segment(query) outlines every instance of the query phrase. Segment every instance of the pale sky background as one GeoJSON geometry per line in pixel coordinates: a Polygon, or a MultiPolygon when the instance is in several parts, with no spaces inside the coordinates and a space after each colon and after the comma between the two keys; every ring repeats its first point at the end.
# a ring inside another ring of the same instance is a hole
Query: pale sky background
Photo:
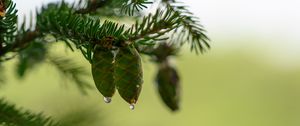
{"type": "MultiPolygon", "coordinates": [[[[254,51],[258,51],[263,56],[277,60],[278,62],[282,62],[290,64],[295,63],[300,64],[300,35],[298,35],[300,32],[300,0],[184,0],[185,4],[189,6],[191,11],[200,18],[201,23],[205,26],[209,36],[212,40],[213,51],[220,48],[229,50],[233,48],[238,48],[245,49],[250,48],[254,51]]],[[[20,14],[21,15],[35,9],[35,7],[41,6],[42,3],[47,3],[50,1],[59,1],[57,0],[14,0],[17,4],[20,14]]],[[[73,0],[66,0],[69,1],[73,0]]]]}

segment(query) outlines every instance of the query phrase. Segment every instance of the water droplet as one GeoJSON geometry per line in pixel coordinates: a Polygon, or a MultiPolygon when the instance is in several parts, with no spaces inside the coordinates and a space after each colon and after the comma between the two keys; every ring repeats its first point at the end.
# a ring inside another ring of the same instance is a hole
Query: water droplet
{"type": "Polygon", "coordinates": [[[135,109],[135,105],[134,104],[130,104],[129,108],[132,110],[134,110],[135,109]]]}
{"type": "Polygon", "coordinates": [[[104,97],[104,102],[106,103],[110,103],[112,101],[111,97],[104,97]]]}

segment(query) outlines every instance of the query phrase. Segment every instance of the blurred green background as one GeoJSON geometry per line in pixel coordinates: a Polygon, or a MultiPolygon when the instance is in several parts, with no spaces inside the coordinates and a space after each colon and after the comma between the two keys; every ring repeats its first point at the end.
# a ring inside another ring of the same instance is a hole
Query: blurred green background
{"type": "MultiPolygon", "coordinates": [[[[154,86],[155,66],[151,63],[144,63],[144,71],[145,81],[142,92],[135,110],[131,111],[128,104],[126,103],[117,95],[113,98],[112,104],[105,104],[102,97],[96,89],[90,90],[88,95],[82,95],[72,83],[64,83],[64,79],[50,66],[46,64],[41,65],[29,73],[25,79],[19,80],[16,78],[14,70],[15,60],[10,61],[5,64],[7,77],[7,84],[0,88],[0,96],[3,96],[20,107],[27,108],[35,112],[42,112],[53,117],[54,119],[61,120],[63,124],[71,126],[98,126],[102,125],[119,126],[151,126],[155,125],[160,126],[182,126],[186,125],[193,126],[300,126],[300,59],[299,38],[296,34],[296,30],[292,31],[284,28],[285,24],[292,28],[296,29],[300,26],[287,21],[297,22],[293,18],[279,18],[287,20],[286,22],[279,26],[276,21],[272,26],[267,20],[273,21],[274,17],[266,20],[259,20],[267,13],[259,9],[255,10],[261,13],[256,17],[252,15],[249,18],[254,18],[255,22],[245,22],[248,18],[238,17],[232,12],[240,12],[236,9],[244,9],[241,7],[237,8],[233,11],[227,11],[218,15],[213,15],[224,10],[214,8],[213,4],[205,6],[201,13],[196,14],[202,15],[201,20],[206,28],[211,39],[212,50],[198,56],[189,52],[188,48],[182,50],[178,58],[173,62],[177,67],[180,73],[182,81],[182,98],[181,111],[174,113],[170,112],[163,104],[159,98],[154,86]],[[225,25],[227,21],[233,23],[225,25]],[[235,22],[241,22],[234,26],[235,22]],[[229,15],[225,12],[231,12],[229,15]],[[224,19],[225,23],[220,19],[224,19]],[[248,27],[240,27],[244,25],[248,27]]],[[[57,45],[53,47],[52,52],[59,53],[72,57],[90,69],[90,64],[81,56],[79,52],[73,53],[65,51],[61,45],[57,45]]],[[[196,13],[196,5],[190,4],[196,13]]],[[[273,14],[280,10],[271,10],[273,14]]],[[[300,12],[299,9],[297,11],[291,10],[292,13],[300,12]]],[[[92,78],[89,78],[91,84],[93,84],[92,78]]],[[[144,61],[149,60],[144,56],[144,61]]],[[[209,2],[201,2],[207,5],[209,2]]],[[[244,11],[250,14],[251,11],[244,11]]],[[[281,9],[287,12],[287,9],[281,9]]]]}

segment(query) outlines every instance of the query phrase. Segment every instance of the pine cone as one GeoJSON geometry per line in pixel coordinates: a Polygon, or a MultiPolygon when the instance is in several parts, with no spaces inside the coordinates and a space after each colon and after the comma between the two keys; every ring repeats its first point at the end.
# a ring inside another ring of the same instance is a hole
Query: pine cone
{"type": "Polygon", "coordinates": [[[95,50],[94,53],[92,61],[92,73],[95,84],[97,88],[104,97],[111,97],[114,95],[115,91],[114,76],[113,78],[114,72],[114,64],[113,62],[114,56],[112,52],[110,50],[98,49],[99,50],[95,50]]]}
{"type": "Polygon", "coordinates": [[[180,93],[180,89],[179,76],[175,68],[172,67],[168,65],[164,65],[160,67],[156,77],[157,88],[161,98],[166,105],[173,111],[175,111],[179,109],[180,93]]]}
{"type": "Polygon", "coordinates": [[[137,101],[142,88],[143,79],[143,75],[141,59],[139,54],[136,49],[132,46],[128,46],[126,47],[120,48],[118,54],[116,55],[115,62],[115,83],[119,93],[122,98],[130,104],[135,104],[137,101]]]}

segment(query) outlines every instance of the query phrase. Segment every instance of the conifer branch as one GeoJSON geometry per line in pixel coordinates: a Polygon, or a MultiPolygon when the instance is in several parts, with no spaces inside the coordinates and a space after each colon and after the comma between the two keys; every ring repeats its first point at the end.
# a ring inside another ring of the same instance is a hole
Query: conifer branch
{"type": "Polygon", "coordinates": [[[78,14],[74,14],[74,11],[64,2],[60,5],[56,5],[50,4],[46,7],[43,7],[41,12],[37,16],[37,28],[44,34],[51,34],[59,40],[65,41],[67,39],[71,40],[77,48],[81,50],[88,61],[91,61],[90,56],[91,58],[91,51],[95,46],[96,44],[100,45],[105,44],[101,40],[107,37],[113,37],[113,46],[119,46],[124,45],[125,40],[124,31],[125,26],[106,20],[101,24],[100,19],[95,19],[91,17],[78,14]]]}
{"type": "Polygon", "coordinates": [[[14,3],[10,0],[1,0],[1,11],[3,11],[4,15],[1,15],[0,18],[0,60],[2,55],[3,56],[6,53],[4,47],[5,49],[5,46],[11,43],[15,36],[14,35],[14,34],[17,30],[17,10],[15,9],[16,5],[15,3],[14,3]]]}
{"type": "Polygon", "coordinates": [[[148,7],[145,5],[153,3],[148,1],[149,0],[120,0],[123,2],[122,6],[123,6],[121,10],[125,10],[123,11],[130,16],[132,16],[133,15],[135,11],[139,11],[144,9],[148,7]]]}
{"type": "Polygon", "coordinates": [[[187,42],[190,44],[191,44],[191,50],[196,52],[197,53],[200,51],[202,53],[207,49],[211,48],[210,47],[209,43],[209,39],[205,33],[206,32],[203,27],[199,22],[197,17],[193,16],[193,13],[188,10],[186,6],[182,5],[180,5],[180,3],[175,0],[164,0],[162,1],[167,7],[172,8],[172,11],[179,13],[180,17],[180,22],[178,23],[182,26],[177,28],[176,29],[173,35],[173,40],[171,41],[179,41],[179,42],[181,45],[187,42]],[[179,34],[176,33],[179,32],[179,34]]]}
{"type": "Polygon", "coordinates": [[[177,23],[179,19],[178,18],[178,13],[174,13],[170,11],[170,9],[163,10],[157,9],[156,13],[154,15],[150,14],[147,16],[145,16],[141,22],[140,24],[137,20],[135,24],[136,25],[133,25],[131,29],[128,30],[130,35],[129,39],[130,41],[135,42],[139,44],[153,44],[156,42],[167,39],[166,37],[164,38],[160,38],[163,36],[167,33],[174,29],[178,27],[177,23]]]}
{"type": "Polygon", "coordinates": [[[1,20],[0,19],[1,39],[5,42],[0,42],[0,61],[12,59],[14,56],[10,58],[10,57],[2,59],[4,55],[8,53],[9,52],[18,52],[27,47],[32,42],[36,39],[43,36],[36,30],[31,30],[33,26],[32,21],[32,17],[30,17],[30,26],[29,28],[25,28],[26,21],[24,20],[21,26],[17,28],[17,14],[16,16],[17,11],[15,8],[16,5],[10,0],[7,0],[8,6],[5,17],[1,20]]]}
{"type": "Polygon", "coordinates": [[[0,101],[0,125],[11,126],[59,126],[59,124],[58,123],[53,121],[50,117],[47,117],[40,113],[41,114],[34,114],[29,111],[25,111],[16,107],[15,105],[8,103],[7,103],[5,99],[1,98],[0,101]]]}
{"type": "Polygon", "coordinates": [[[17,29],[16,27],[17,17],[17,10],[15,9],[16,5],[15,3],[14,3],[10,0],[1,0],[2,6],[1,4],[1,9],[4,9],[2,13],[4,13],[4,14],[0,16],[0,31],[1,43],[5,42],[6,43],[7,43],[14,37],[13,34],[17,29]]]}
{"type": "Polygon", "coordinates": [[[120,47],[125,46],[134,42],[142,45],[153,44],[156,42],[167,39],[168,37],[160,38],[165,34],[178,27],[179,27],[178,22],[180,21],[179,16],[177,12],[172,12],[170,8],[163,10],[158,9],[154,15],[150,14],[148,16],[144,17],[141,23],[137,21],[132,27],[126,30],[124,25],[119,26],[119,24],[109,21],[105,20],[101,25],[100,19],[94,19],[90,17],[77,14],[74,14],[73,10],[65,3],[61,3],[61,5],[55,5],[51,4],[46,7],[43,7],[41,12],[37,15],[37,28],[43,33],[50,34],[54,35],[57,39],[64,40],[64,42],[66,37],[71,40],[75,44],[77,48],[81,50],[83,54],[88,61],[91,61],[92,51],[97,44],[101,46],[105,44],[102,40],[108,37],[112,38],[112,46],[120,47]]]}

